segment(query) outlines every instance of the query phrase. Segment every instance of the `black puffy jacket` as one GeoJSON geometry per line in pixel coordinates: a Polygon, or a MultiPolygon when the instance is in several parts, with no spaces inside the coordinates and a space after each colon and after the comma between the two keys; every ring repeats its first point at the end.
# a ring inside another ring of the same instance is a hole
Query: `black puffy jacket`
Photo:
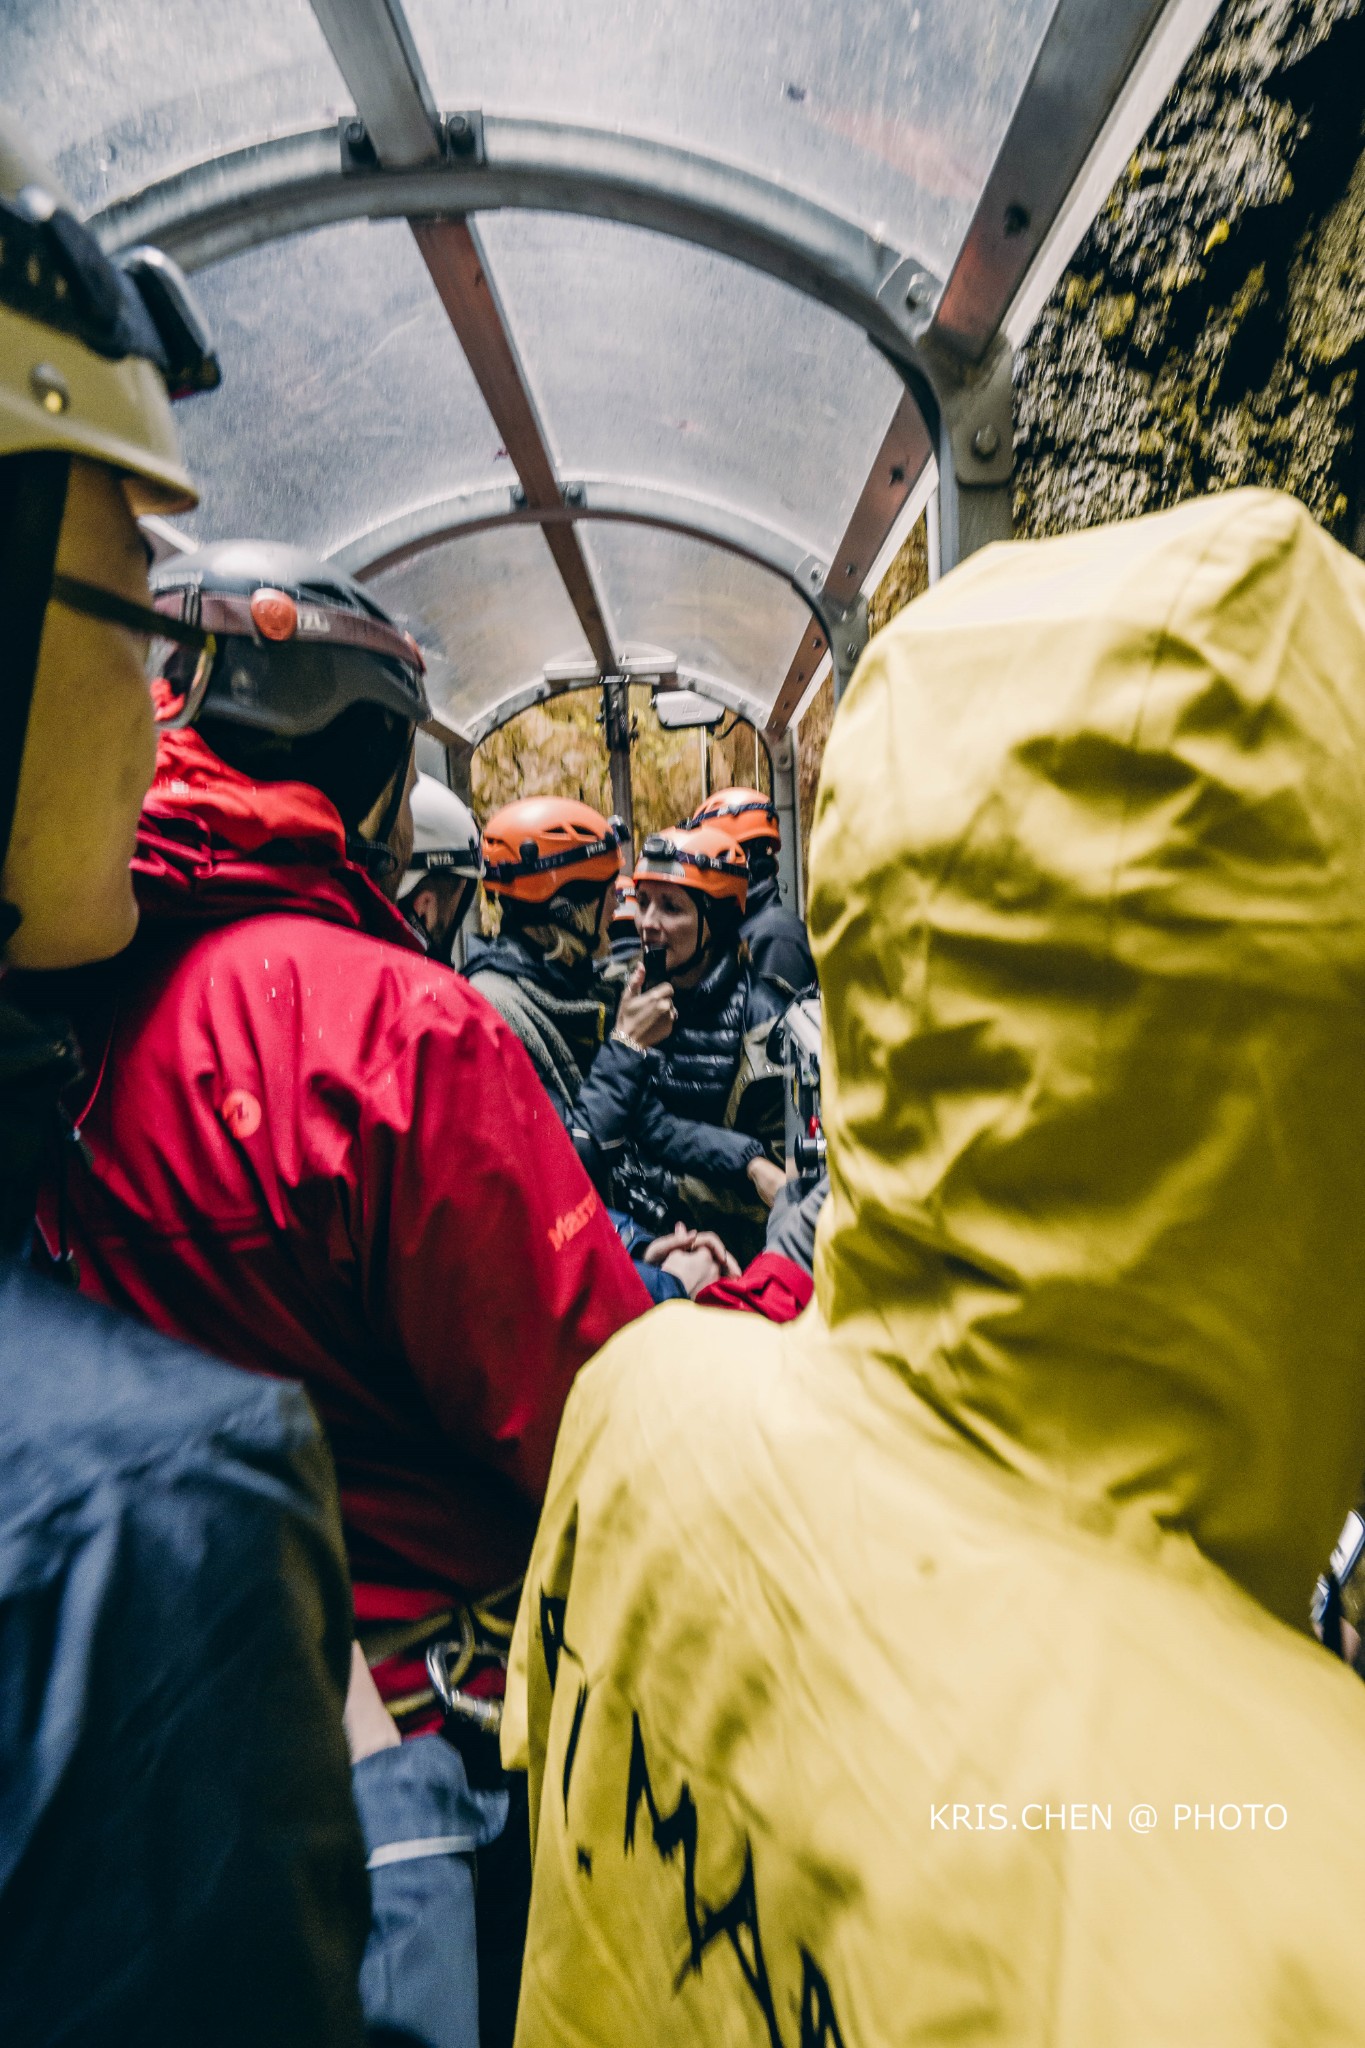
{"type": "Polygon", "coordinates": [[[642,1056],[613,1038],[603,1047],[579,1095],[573,1120],[576,1143],[599,1184],[610,1173],[618,1202],[654,1227],[685,1211],[696,1221],[720,1228],[738,1251],[764,1215],[746,1176],[750,1161],[764,1151],[780,1161],[782,1148],[781,1077],[767,1065],[763,1049],[768,1028],[786,1007],[784,999],[733,952],[725,953],[696,988],[677,993],[678,1021],[665,1043],[642,1056]],[[747,1230],[726,1229],[725,1217],[747,1217],[747,1230]]]}
{"type": "Polygon", "coordinates": [[[697,988],[675,994],[678,1020],[669,1038],[654,1052],[651,1084],[657,1100],[669,1116],[715,1126],[723,1125],[739,1069],[746,1034],[782,1014],[784,1006],[779,995],[732,951],[720,957],[697,988]]]}
{"type": "Polygon", "coordinates": [[[776,877],[751,886],[741,935],[748,947],[754,973],[763,977],[789,1000],[815,989],[817,980],[805,925],[799,917],[782,906],[776,877]]]}

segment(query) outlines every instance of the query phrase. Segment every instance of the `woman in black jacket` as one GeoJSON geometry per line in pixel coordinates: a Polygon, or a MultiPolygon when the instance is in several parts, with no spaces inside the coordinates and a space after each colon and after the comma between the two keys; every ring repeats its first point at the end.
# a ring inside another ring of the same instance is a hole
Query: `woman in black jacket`
{"type": "Polygon", "coordinates": [[[616,1201],[648,1226],[682,1215],[691,1223],[718,1230],[743,1263],[761,1247],[767,1211],[784,1182],[782,1075],[767,1059],[767,1034],[785,1006],[781,996],[752,971],[740,935],[749,878],[744,855],[723,830],[706,825],[648,837],[635,871],[645,953],[661,953],[677,1016],[668,1037],[650,1049],[619,1027],[599,1054],[574,1106],[575,1137],[611,1168],[616,1201]]]}

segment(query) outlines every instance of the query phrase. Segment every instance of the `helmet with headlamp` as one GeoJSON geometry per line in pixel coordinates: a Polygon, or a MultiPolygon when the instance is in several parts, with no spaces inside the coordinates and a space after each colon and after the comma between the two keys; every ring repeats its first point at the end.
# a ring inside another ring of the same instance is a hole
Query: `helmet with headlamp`
{"type": "Polygon", "coordinates": [[[59,186],[12,126],[0,116],[0,456],[51,450],[100,462],[135,480],[142,510],[175,511],[192,507],[198,495],[181,459],[169,401],[217,386],[221,373],[203,317],[179,268],[161,252],[144,246],[112,260],[72,210],[59,186]]]}
{"type": "MultiPolygon", "coordinates": [[[[391,783],[410,750],[414,728],[430,715],[423,679],[426,665],[418,643],[355,579],[301,550],[278,543],[240,540],[217,543],[161,563],[151,577],[155,605],[170,632],[185,623],[212,637],[209,648],[185,648],[168,637],[152,654],[160,666],[156,693],[158,722],[166,729],[194,724],[219,756],[259,780],[302,780],[324,790],[353,834],[391,783]]],[[[387,837],[391,817],[374,834],[375,845],[387,837]]]]}
{"type": "Polygon", "coordinates": [[[499,809],[488,819],[483,836],[484,886],[489,894],[527,905],[543,905],[572,884],[590,884],[604,893],[620,871],[621,830],[617,820],[609,820],[580,800],[553,795],[519,799],[499,809]]]}
{"type": "Polygon", "coordinates": [[[701,824],[650,835],[644,841],[634,874],[635,883],[668,882],[707,900],[700,908],[730,903],[741,914],[746,904],[749,874],[745,853],[725,831],[716,824],[701,824]]]}

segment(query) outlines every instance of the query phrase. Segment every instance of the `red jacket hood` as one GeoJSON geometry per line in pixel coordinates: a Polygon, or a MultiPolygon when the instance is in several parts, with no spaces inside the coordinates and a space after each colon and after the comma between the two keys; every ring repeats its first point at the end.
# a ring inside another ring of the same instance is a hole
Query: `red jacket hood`
{"type": "Polygon", "coordinates": [[[298,782],[257,784],[222,762],[192,729],[163,734],[158,741],[156,775],[143,807],[132,870],[143,917],[149,921],[218,924],[265,912],[296,911],[360,930],[421,952],[422,942],[359,866],[347,858],[344,826],[334,806],[317,788],[298,782]]]}

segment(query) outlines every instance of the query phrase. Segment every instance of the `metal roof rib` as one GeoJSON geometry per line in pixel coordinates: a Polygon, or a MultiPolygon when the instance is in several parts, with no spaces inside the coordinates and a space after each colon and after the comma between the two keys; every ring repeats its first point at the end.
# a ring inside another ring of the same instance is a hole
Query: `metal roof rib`
{"type": "MultiPolygon", "coordinates": [[[[518,354],[474,230],[462,219],[411,220],[413,235],[531,506],[557,507],[561,496],[550,451],[518,354]]],[[[315,14],[353,97],[369,143],[379,164],[401,170],[441,164],[445,154],[442,124],[400,0],[310,0],[315,14]]],[[[557,527],[544,536],[590,648],[605,673],[616,667],[612,639],[588,563],[573,529],[557,527]]]]}

